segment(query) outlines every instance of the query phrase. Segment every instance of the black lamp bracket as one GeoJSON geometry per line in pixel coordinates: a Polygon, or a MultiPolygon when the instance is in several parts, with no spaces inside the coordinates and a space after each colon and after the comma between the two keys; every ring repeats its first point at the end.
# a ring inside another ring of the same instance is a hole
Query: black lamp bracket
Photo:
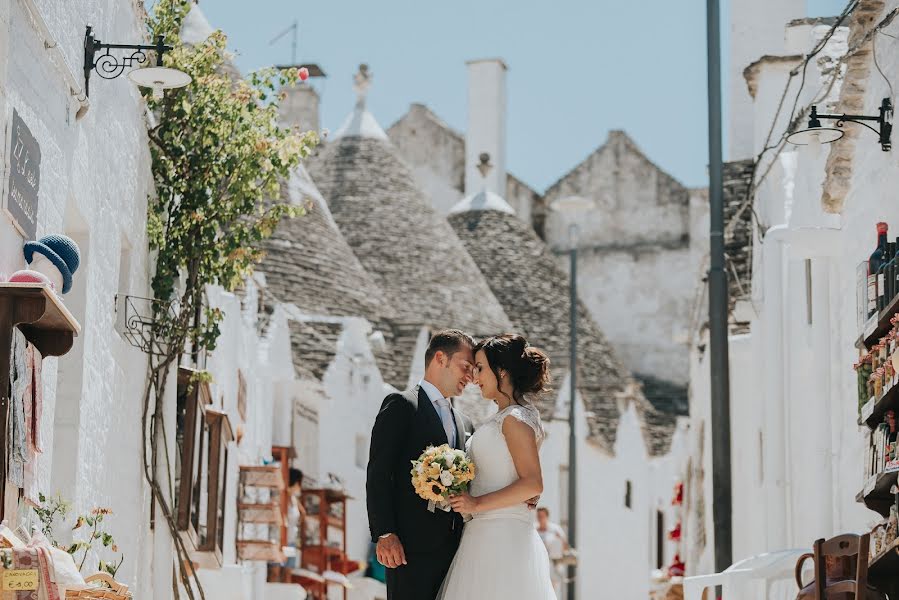
{"type": "Polygon", "coordinates": [[[95,70],[100,77],[107,79],[114,79],[123,73],[126,68],[138,65],[144,64],[148,61],[147,50],[155,51],[157,66],[162,66],[164,53],[174,48],[165,44],[163,35],[157,36],[155,45],[131,44],[111,44],[103,43],[92,35],[92,26],[87,25],[84,46],[84,64],[85,94],[89,96],[89,80],[91,72],[95,70]],[[110,51],[114,49],[132,50],[131,54],[125,54],[120,57],[113,55],[110,51]],[[98,57],[97,53],[104,50],[106,51],[98,57]]]}
{"type": "Polygon", "coordinates": [[[889,151],[891,147],[891,138],[893,107],[889,98],[883,98],[879,110],[879,116],[855,115],[843,114],[839,115],[817,114],[817,106],[812,106],[809,121],[809,129],[821,127],[820,119],[836,120],[835,126],[842,128],[846,122],[852,122],[864,126],[877,134],[883,151],[889,151]],[[866,121],[878,123],[878,128],[868,125],[866,121]]]}

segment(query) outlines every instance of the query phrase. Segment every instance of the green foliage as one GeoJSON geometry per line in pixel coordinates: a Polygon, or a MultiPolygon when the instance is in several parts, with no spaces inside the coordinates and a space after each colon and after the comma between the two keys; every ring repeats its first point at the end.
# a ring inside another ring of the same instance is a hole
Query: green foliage
{"type": "Polygon", "coordinates": [[[215,283],[230,291],[239,286],[262,256],[259,242],[270,236],[282,217],[300,215],[302,208],[275,200],[280,198],[280,184],[317,143],[316,133],[286,129],[278,125],[278,88],[297,83],[297,70],[262,69],[242,79],[235,76],[227,57],[225,34],[216,30],[206,41],[193,45],[181,43],[179,36],[180,25],[191,4],[190,0],[161,0],[155,5],[149,31],[153,36],[163,34],[174,50],[165,54],[165,65],[189,73],[193,82],[184,89],[168,90],[164,99],[146,98],[158,124],[150,130],[151,150],[156,197],[150,200],[148,230],[151,249],[158,252],[152,286],[155,298],[164,302],[177,299],[179,319],[159,311],[155,316],[160,337],[170,343],[182,336],[198,348],[213,349],[220,332],[218,326],[223,316],[220,310],[206,307],[200,324],[196,326],[187,318],[201,301],[204,287],[215,283]]]}
{"type": "MultiPolygon", "coordinates": [[[[66,550],[72,556],[81,571],[91,552],[98,554],[105,552],[120,553],[113,536],[102,528],[104,517],[113,513],[110,509],[98,507],[91,510],[88,515],[78,515],[72,528],[75,538],[72,543],[64,547],[57,542],[54,531],[61,521],[65,519],[71,509],[71,504],[59,495],[49,498],[39,492],[38,497],[40,505],[32,508],[42,524],[42,531],[52,545],[66,550]]],[[[124,561],[124,555],[120,554],[117,561],[109,562],[99,557],[99,568],[114,577],[124,561]]]]}
{"type": "Polygon", "coordinates": [[[41,531],[54,547],[59,545],[54,536],[54,525],[57,520],[64,520],[71,509],[71,504],[67,501],[59,494],[51,498],[47,498],[43,493],[38,493],[38,499],[41,505],[32,508],[41,523],[41,531]]]}
{"type": "MultiPolygon", "coordinates": [[[[144,96],[154,119],[148,132],[156,195],[149,201],[147,229],[150,248],[156,255],[152,279],[153,303],[152,347],[165,348],[164,355],[151,354],[142,412],[143,458],[144,475],[151,488],[154,501],[171,532],[180,564],[191,565],[188,551],[170,508],[175,501],[160,483],[160,470],[173,477],[169,453],[160,451],[157,440],[165,438],[163,414],[167,375],[182,351],[214,350],[221,329],[222,310],[202,304],[205,287],[218,284],[230,292],[239,286],[262,256],[260,242],[271,236],[281,218],[299,216],[304,208],[281,202],[280,184],[318,142],[316,134],[278,126],[279,88],[297,83],[298,70],[263,69],[244,78],[237,77],[226,53],[226,35],[217,30],[201,43],[184,44],[179,37],[182,22],[192,5],[191,0],[157,0],[148,24],[150,36],[163,35],[173,50],[164,54],[164,65],[186,72],[193,80],[186,88],[167,91],[162,99],[144,96]]],[[[181,587],[190,598],[206,596],[193,568],[179,569],[181,587]]],[[[101,561],[101,568],[112,572],[119,567],[101,561]]],[[[190,385],[210,376],[202,372],[190,385]]],[[[172,591],[179,597],[177,584],[172,591]]]]}

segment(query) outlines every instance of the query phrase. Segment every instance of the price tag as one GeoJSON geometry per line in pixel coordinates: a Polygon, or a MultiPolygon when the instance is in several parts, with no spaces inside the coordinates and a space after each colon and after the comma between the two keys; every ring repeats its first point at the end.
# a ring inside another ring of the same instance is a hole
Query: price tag
{"type": "Polygon", "coordinates": [[[861,420],[865,423],[868,419],[873,413],[876,400],[875,398],[872,398],[863,405],[861,415],[861,420]]]}
{"type": "Polygon", "coordinates": [[[17,569],[15,570],[5,570],[2,574],[2,584],[0,587],[3,590],[17,591],[18,590],[38,590],[38,570],[17,569]]]}
{"type": "Polygon", "coordinates": [[[877,479],[877,475],[872,475],[867,481],[864,487],[863,496],[867,496],[874,490],[876,483],[877,479]]]}

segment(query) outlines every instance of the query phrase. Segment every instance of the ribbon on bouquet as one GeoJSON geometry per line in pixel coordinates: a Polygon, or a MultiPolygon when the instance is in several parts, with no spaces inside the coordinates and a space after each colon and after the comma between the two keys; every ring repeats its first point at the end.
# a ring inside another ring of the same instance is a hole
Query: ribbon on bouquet
{"type": "Polygon", "coordinates": [[[445,500],[438,503],[432,500],[429,500],[428,505],[428,511],[434,513],[436,507],[445,512],[449,512],[451,509],[451,505],[447,502],[445,500]]]}

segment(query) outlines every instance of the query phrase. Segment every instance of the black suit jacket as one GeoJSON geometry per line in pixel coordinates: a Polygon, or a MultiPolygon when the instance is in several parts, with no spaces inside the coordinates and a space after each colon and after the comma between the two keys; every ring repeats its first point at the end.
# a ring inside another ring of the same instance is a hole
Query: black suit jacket
{"type": "MultiPolygon", "coordinates": [[[[428,502],[415,493],[411,480],[412,461],[417,459],[428,445],[437,446],[448,442],[440,417],[426,393],[419,385],[413,389],[388,395],[383,402],[372,431],[366,485],[368,517],[373,542],[386,533],[398,534],[406,552],[428,552],[459,536],[462,528],[461,514],[436,509],[433,513],[427,510],[428,502]]],[[[453,408],[456,427],[456,447],[462,450],[473,431],[472,421],[453,408]]]]}

